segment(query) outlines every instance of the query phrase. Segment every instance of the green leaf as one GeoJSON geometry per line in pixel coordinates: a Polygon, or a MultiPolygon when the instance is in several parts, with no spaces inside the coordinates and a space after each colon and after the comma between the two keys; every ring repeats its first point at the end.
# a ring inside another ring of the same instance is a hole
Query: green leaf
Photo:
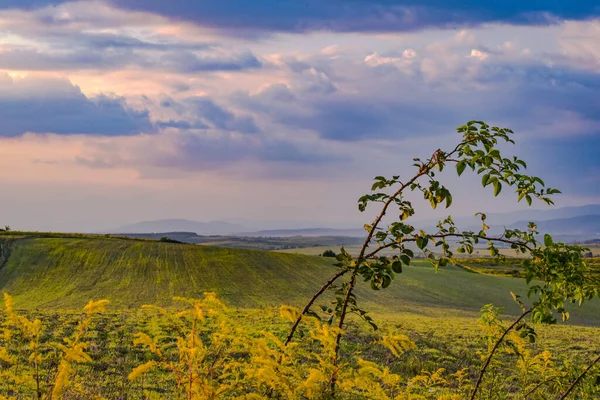
{"type": "Polygon", "coordinates": [[[489,178],[490,178],[490,175],[489,174],[485,174],[484,176],[483,174],[482,180],[482,184],[484,187],[487,186],[489,178]]]}
{"type": "Polygon", "coordinates": [[[464,171],[466,167],[466,162],[462,161],[457,164],[456,168],[458,176],[461,176],[464,171]]]}
{"type": "Polygon", "coordinates": [[[493,183],[494,187],[494,196],[497,196],[501,191],[502,187],[501,183],[497,180],[496,179],[493,183]]]}
{"type": "Polygon", "coordinates": [[[372,290],[380,290],[380,289],[377,284],[376,284],[374,280],[371,280],[371,281],[370,285],[372,290]]]}
{"type": "Polygon", "coordinates": [[[402,263],[398,261],[396,261],[392,263],[392,270],[396,273],[402,273],[402,263]]]}
{"type": "Polygon", "coordinates": [[[419,237],[416,242],[418,247],[422,250],[425,249],[429,241],[427,237],[419,237]]]}
{"type": "Polygon", "coordinates": [[[391,277],[387,275],[384,275],[383,278],[382,288],[384,289],[388,287],[391,283],[391,277]]]}
{"type": "MultiPolygon", "coordinates": [[[[409,256],[404,254],[405,255],[401,255],[401,257],[400,257],[403,263],[408,266],[409,264],[410,266],[411,258],[409,256]]],[[[402,272],[401,268],[400,271],[401,272],[402,272]]]]}
{"type": "Polygon", "coordinates": [[[552,235],[546,234],[544,236],[544,245],[547,247],[549,247],[553,245],[553,240],[551,236],[552,235]]]}
{"type": "Polygon", "coordinates": [[[452,196],[449,194],[447,194],[446,197],[446,208],[449,208],[451,206],[452,202],[452,196]]]}

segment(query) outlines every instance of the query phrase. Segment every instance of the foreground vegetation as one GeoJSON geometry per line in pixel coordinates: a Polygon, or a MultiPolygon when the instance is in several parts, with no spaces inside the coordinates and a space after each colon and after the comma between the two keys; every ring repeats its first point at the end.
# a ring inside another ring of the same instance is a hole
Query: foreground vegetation
{"type": "MultiPolygon", "coordinates": [[[[379,316],[380,331],[369,330],[356,319],[346,328],[352,339],[342,346],[340,363],[335,367],[331,362],[335,349],[336,328],[313,317],[307,317],[299,329],[304,339],[292,346],[284,346],[283,341],[290,322],[297,318],[299,311],[290,307],[254,311],[229,309],[211,293],[198,300],[178,299],[167,309],[149,306],[137,310],[114,312],[104,312],[106,301],[90,302],[81,313],[50,313],[16,312],[9,297],[5,296],[0,352],[1,375],[0,398],[56,398],[79,399],[103,398],[112,399],[175,398],[196,399],[229,398],[259,399],[263,398],[314,399],[328,398],[329,381],[332,371],[338,371],[339,398],[360,399],[464,399],[472,389],[479,366],[489,347],[502,331],[497,309],[485,307],[479,321],[471,317],[440,318],[406,314],[379,316]]],[[[489,379],[484,380],[480,398],[497,399],[499,393],[507,393],[506,398],[547,399],[553,394],[564,392],[595,356],[589,350],[600,347],[600,328],[550,326],[540,330],[538,342],[532,343],[514,332],[492,365],[489,379]],[[571,343],[565,350],[564,342],[571,343]]],[[[573,398],[593,398],[600,394],[593,372],[580,382],[572,394],[573,398]]]]}

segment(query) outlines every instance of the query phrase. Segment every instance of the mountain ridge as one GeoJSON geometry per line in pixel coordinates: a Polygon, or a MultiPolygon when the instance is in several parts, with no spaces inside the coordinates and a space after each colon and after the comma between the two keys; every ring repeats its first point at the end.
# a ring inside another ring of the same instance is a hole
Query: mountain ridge
{"type": "MultiPolygon", "coordinates": [[[[178,218],[143,221],[125,225],[103,233],[120,234],[133,234],[175,232],[192,232],[202,236],[224,235],[246,237],[282,237],[303,236],[307,237],[328,236],[363,237],[365,233],[361,227],[351,228],[314,227],[293,229],[287,228],[256,230],[240,224],[224,221],[214,221],[204,222],[178,218]]],[[[584,235],[600,233],[600,224],[594,216],[600,216],[600,204],[587,204],[589,205],[556,208],[523,210],[506,213],[488,213],[486,223],[492,227],[500,228],[504,226],[524,228],[530,220],[537,223],[539,228],[549,227],[549,233],[580,234],[584,235]],[[566,228],[560,226],[560,224],[566,224],[566,228]],[[561,220],[560,222],[543,222],[561,220]]],[[[457,227],[465,229],[476,229],[477,217],[454,217],[457,227]]],[[[431,220],[414,222],[431,230],[435,228],[437,221],[431,220]]]]}
{"type": "Polygon", "coordinates": [[[242,225],[221,221],[215,221],[203,222],[180,218],[166,219],[143,221],[125,225],[107,232],[113,234],[136,233],[149,233],[172,232],[193,232],[202,235],[214,235],[231,234],[242,231],[246,231],[248,229],[242,225]]]}

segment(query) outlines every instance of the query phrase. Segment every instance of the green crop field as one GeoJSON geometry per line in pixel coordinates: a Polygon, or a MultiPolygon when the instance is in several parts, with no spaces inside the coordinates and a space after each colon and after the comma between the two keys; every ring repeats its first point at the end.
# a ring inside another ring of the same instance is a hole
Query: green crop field
{"type": "Polygon", "coordinates": [[[281,304],[287,301],[296,302],[315,288],[320,279],[324,279],[331,268],[326,260],[321,258],[246,250],[145,241],[93,238],[25,238],[13,242],[10,249],[10,256],[0,272],[0,289],[12,294],[19,305],[26,308],[47,308],[71,309],[80,308],[90,299],[108,298],[114,308],[135,308],[147,303],[165,305],[174,296],[194,297],[208,291],[215,291],[232,305],[253,308],[260,306],[281,304]],[[297,298],[289,290],[289,282],[294,282],[297,298]]]}
{"type": "MultiPolygon", "coordinates": [[[[335,271],[332,258],[249,250],[107,238],[26,238],[13,241],[10,247],[10,255],[0,271],[0,290],[11,294],[19,306],[28,309],[79,309],[91,299],[109,298],[112,309],[131,309],[146,304],[170,305],[172,296],[199,297],[205,292],[216,292],[225,303],[236,307],[249,309],[287,304],[299,306],[313,294],[335,271]]],[[[511,299],[510,290],[525,295],[525,283],[519,279],[474,274],[456,267],[447,267],[436,272],[426,261],[416,261],[396,278],[396,282],[388,289],[376,292],[364,287],[358,291],[359,297],[364,299],[367,307],[377,313],[388,314],[411,311],[427,314],[477,312],[483,304],[490,303],[505,307],[508,313],[516,313],[518,309],[511,299]]],[[[573,312],[573,323],[600,324],[600,303],[590,303],[584,308],[573,312]]]]}

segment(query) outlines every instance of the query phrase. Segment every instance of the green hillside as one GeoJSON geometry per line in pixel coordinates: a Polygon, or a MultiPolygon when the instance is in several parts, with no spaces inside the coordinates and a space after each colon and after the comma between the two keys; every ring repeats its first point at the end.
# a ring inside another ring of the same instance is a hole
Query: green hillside
{"type": "MultiPolygon", "coordinates": [[[[286,304],[301,305],[336,271],[330,264],[332,259],[294,254],[108,238],[55,237],[51,238],[24,238],[12,241],[9,254],[0,270],[0,290],[12,294],[18,306],[31,309],[73,309],[81,307],[91,299],[109,298],[112,308],[131,308],[146,304],[168,305],[173,296],[196,297],[207,291],[214,291],[227,303],[233,306],[249,308],[286,304]]],[[[366,300],[365,307],[378,313],[416,312],[435,315],[451,312],[476,312],[485,303],[507,306],[507,312],[517,312],[511,301],[509,291],[525,294],[525,285],[521,279],[481,275],[454,268],[447,268],[436,273],[434,269],[421,262],[405,270],[388,289],[377,292],[362,287],[358,292],[359,297],[366,300]]],[[[574,322],[600,324],[600,304],[596,301],[573,313],[574,322]]]]}

